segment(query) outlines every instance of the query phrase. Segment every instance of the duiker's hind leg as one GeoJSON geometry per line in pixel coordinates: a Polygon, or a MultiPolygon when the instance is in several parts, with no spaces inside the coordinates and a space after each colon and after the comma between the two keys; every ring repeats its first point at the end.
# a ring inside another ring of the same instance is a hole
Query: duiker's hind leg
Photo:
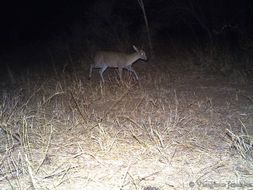
{"type": "Polygon", "coordinates": [[[106,66],[104,65],[99,71],[99,73],[103,83],[105,82],[103,76],[104,71],[106,70],[108,66],[106,66]]]}
{"type": "Polygon", "coordinates": [[[92,72],[94,65],[95,64],[91,64],[90,66],[89,77],[88,79],[90,80],[91,78],[92,72]]]}

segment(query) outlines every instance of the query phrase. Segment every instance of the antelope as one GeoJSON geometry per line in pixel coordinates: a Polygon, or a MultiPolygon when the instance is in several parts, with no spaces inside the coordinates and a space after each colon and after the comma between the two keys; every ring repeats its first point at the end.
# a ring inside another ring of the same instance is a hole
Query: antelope
{"type": "Polygon", "coordinates": [[[120,80],[122,80],[122,72],[123,68],[128,70],[134,73],[136,80],[140,79],[139,78],[137,74],[133,68],[132,69],[132,64],[136,62],[138,59],[147,60],[146,53],[142,50],[140,50],[133,45],[133,50],[134,48],[135,52],[131,54],[122,53],[118,52],[111,52],[103,51],[97,52],[94,58],[94,63],[90,65],[89,80],[91,76],[93,68],[100,68],[99,72],[102,82],[104,83],[103,73],[108,67],[111,68],[118,68],[118,71],[120,80]]]}

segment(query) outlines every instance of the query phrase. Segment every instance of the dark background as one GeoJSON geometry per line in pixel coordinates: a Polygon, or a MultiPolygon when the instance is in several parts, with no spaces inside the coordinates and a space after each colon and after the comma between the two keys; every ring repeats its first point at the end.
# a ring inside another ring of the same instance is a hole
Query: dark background
{"type": "MultiPolygon", "coordinates": [[[[134,29],[139,30],[144,23],[141,10],[137,0],[127,0],[123,1],[109,0],[96,0],[92,1],[78,0],[72,1],[68,0],[56,1],[48,1],[7,1],[1,3],[1,47],[6,46],[10,46],[23,43],[23,44],[41,40],[41,41],[53,39],[57,37],[74,37],[75,30],[79,27],[80,32],[89,33],[92,22],[94,25],[105,24],[118,25],[123,22],[126,24],[125,32],[134,32],[134,29]]],[[[197,35],[203,37],[208,34],[207,27],[212,33],[215,30],[221,32],[223,26],[231,26],[230,30],[239,30],[236,32],[244,32],[251,36],[252,30],[252,20],[253,2],[244,0],[174,0],[144,0],[146,10],[151,29],[156,33],[156,38],[161,38],[166,41],[171,37],[185,38],[197,35]]]]}
{"type": "MultiPolygon", "coordinates": [[[[0,14],[1,22],[0,38],[1,62],[7,64],[14,61],[10,60],[10,57],[18,59],[19,64],[24,64],[30,61],[20,59],[20,53],[24,57],[35,56],[39,52],[47,52],[49,48],[53,49],[68,45],[67,46],[72,53],[76,56],[80,55],[82,51],[94,51],[98,49],[108,49],[129,50],[132,44],[148,48],[147,32],[142,12],[137,0],[95,0],[91,1],[79,0],[72,1],[68,0],[54,1],[2,1],[0,14]]],[[[233,52],[240,52],[241,47],[247,46],[250,50],[252,37],[253,0],[247,0],[143,0],[149,24],[152,43],[154,47],[154,51],[160,51],[159,49],[168,49],[179,44],[183,47],[191,48],[196,44],[200,46],[206,44],[224,46],[228,47],[233,52]]]]}

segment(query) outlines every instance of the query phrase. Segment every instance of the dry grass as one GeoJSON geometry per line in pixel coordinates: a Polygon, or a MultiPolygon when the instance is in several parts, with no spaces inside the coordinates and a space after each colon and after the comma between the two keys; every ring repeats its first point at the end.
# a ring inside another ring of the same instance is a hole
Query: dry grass
{"type": "Polygon", "coordinates": [[[148,65],[141,64],[135,66],[141,77],[139,82],[135,81],[131,75],[124,73],[124,83],[117,80],[116,75],[112,70],[105,74],[106,83],[103,85],[96,74],[90,82],[84,76],[86,71],[77,69],[71,75],[59,72],[46,78],[25,76],[14,89],[4,89],[1,97],[0,112],[0,154],[0,189],[104,189],[143,189],[147,190],[178,189],[190,189],[195,188],[208,189],[217,185],[219,189],[226,189],[231,183],[252,186],[252,134],[246,128],[252,128],[252,87],[247,83],[235,85],[225,78],[217,75],[204,75],[195,68],[180,70],[178,65],[184,62],[176,62],[167,57],[149,61],[148,65]],[[153,63],[158,64],[155,68],[153,63]]]}

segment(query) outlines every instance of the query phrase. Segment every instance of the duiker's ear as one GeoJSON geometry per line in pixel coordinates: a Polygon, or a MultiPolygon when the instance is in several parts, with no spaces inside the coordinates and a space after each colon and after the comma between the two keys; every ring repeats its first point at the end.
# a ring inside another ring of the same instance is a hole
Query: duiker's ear
{"type": "Polygon", "coordinates": [[[134,45],[133,44],[133,48],[137,53],[139,51],[138,48],[134,45]]]}

